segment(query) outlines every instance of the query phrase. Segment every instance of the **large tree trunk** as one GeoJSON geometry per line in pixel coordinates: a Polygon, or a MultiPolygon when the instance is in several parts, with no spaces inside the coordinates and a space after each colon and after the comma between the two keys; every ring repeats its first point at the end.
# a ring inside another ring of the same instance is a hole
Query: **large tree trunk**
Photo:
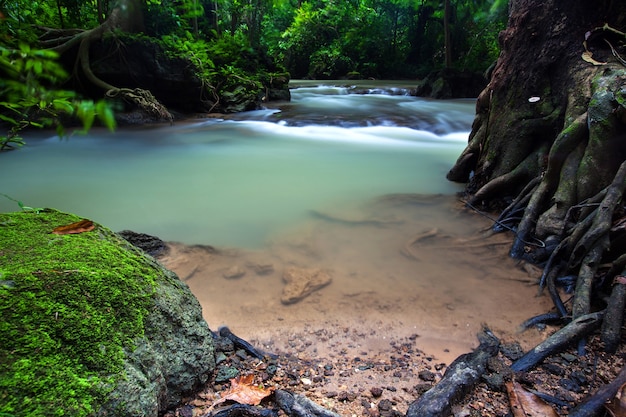
{"type": "MultiPolygon", "coordinates": [[[[510,255],[546,264],[541,285],[547,285],[560,312],[577,318],[605,305],[595,304],[601,291],[610,292],[613,279],[624,269],[624,228],[616,227],[616,221],[623,213],[623,196],[626,185],[626,38],[626,2],[614,0],[595,1],[579,0],[511,0],[508,28],[500,34],[501,53],[488,85],[477,100],[476,115],[468,145],[448,174],[448,180],[467,183],[467,200],[473,206],[488,210],[504,210],[497,226],[511,229],[516,233],[510,255]],[[558,276],[577,275],[576,292],[572,306],[563,306],[554,285],[558,276]],[[609,270],[599,265],[612,266],[609,270]]],[[[617,297],[623,310],[623,296],[617,297]]]]}

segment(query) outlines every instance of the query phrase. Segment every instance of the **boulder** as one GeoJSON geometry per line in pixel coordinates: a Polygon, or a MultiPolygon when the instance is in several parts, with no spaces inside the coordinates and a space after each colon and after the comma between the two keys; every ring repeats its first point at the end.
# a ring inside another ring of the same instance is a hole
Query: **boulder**
{"type": "Polygon", "coordinates": [[[93,223],[93,230],[66,228],[58,234],[53,232],[56,228],[80,221],[80,217],[49,209],[0,214],[0,331],[3,336],[0,352],[0,415],[37,417],[51,415],[156,417],[167,409],[179,404],[183,397],[202,387],[214,370],[213,335],[202,316],[200,304],[186,285],[152,258],[103,226],[93,223]]]}

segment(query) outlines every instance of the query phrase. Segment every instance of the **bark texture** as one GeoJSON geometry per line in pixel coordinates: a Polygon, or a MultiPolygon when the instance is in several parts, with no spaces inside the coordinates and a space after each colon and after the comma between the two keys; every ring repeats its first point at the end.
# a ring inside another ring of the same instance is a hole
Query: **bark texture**
{"type": "MultiPolygon", "coordinates": [[[[626,187],[626,35],[626,2],[604,1],[512,0],[507,29],[500,34],[501,53],[488,85],[478,97],[475,118],[468,145],[448,174],[449,180],[467,183],[466,198],[473,207],[502,212],[495,229],[513,231],[515,236],[510,252],[512,257],[527,260],[545,267],[540,284],[548,287],[557,311],[567,320],[585,316],[611,305],[611,318],[623,314],[625,293],[619,289],[609,298],[615,276],[622,271],[625,233],[622,221],[624,210],[623,194],[626,187]],[[576,290],[571,304],[562,302],[558,286],[560,277],[576,276],[576,290]]],[[[604,326],[608,340],[618,340],[619,325],[604,326]]]]}

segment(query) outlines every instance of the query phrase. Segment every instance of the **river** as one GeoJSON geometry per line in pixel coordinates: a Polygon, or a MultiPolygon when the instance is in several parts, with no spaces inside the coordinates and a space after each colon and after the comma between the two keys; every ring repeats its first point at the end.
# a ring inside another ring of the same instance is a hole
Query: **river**
{"type": "MultiPolygon", "coordinates": [[[[212,327],[225,323],[243,336],[269,343],[295,327],[343,325],[388,328],[388,332],[422,334],[422,347],[447,360],[473,347],[477,330],[484,321],[506,329],[545,309],[544,301],[527,302],[534,294],[523,272],[507,259],[503,244],[468,252],[457,250],[489,224],[484,218],[463,208],[454,195],[463,187],[446,181],[445,175],[466,144],[474,113],[475,100],[436,101],[408,96],[410,84],[387,82],[347,86],[337,83],[295,82],[290,103],[274,103],[265,110],[137,128],[119,128],[114,134],[100,129],[63,139],[42,133],[27,136],[27,145],[18,151],[1,154],[0,192],[33,207],[53,207],[89,218],[116,230],[129,229],[154,235],[170,242],[181,242],[164,262],[187,282],[203,305],[205,317],[212,327]],[[283,267],[323,268],[331,272],[333,283],[293,306],[280,303],[283,267]],[[247,271],[242,279],[224,279],[224,271],[237,268],[247,271]],[[431,231],[430,248],[413,238],[431,231]],[[255,267],[271,265],[268,274],[254,274],[255,267]],[[195,244],[216,246],[218,253],[211,252],[195,244]],[[229,297],[214,297],[221,291],[229,297]]],[[[0,197],[0,211],[18,210],[16,202],[0,197]]]]}

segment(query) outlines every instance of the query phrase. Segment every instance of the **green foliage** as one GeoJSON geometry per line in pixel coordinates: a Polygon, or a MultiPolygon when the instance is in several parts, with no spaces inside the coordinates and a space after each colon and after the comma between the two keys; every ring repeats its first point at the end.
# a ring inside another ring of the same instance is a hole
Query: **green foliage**
{"type": "Polygon", "coordinates": [[[0,352],[0,415],[37,417],[50,416],[89,416],[95,413],[116,380],[123,377],[123,349],[133,349],[135,340],[143,334],[143,321],[151,304],[157,278],[156,271],[134,254],[125,250],[113,240],[102,239],[101,235],[112,236],[111,232],[101,227],[87,233],[60,236],[50,233],[55,227],[82,220],[78,217],[50,210],[28,211],[0,215],[1,254],[3,259],[0,274],[0,332],[3,336],[0,352]]]}
{"type": "Polygon", "coordinates": [[[261,94],[264,85],[259,80],[264,74],[264,66],[259,61],[260,57],[254,49],[250,46],[246,37],[241,32],[234,35],[226,33],[211,42],[200,40],[194,40],[192,35],[188,32],[182,37],[173,35],[162,37],[162,42],[166,50],[173,56],[184,58],[192,62],[196,68],[196,73],[203,81],[205,85],[212,89],[216,95],[220,97],[237,92],[238,95],[245,94],[261,94]]]}
{"type": "Polygon", "coordinates": [[[18,49],[0,48],[0,98],[0,121],[7,126],[7,135],[0,135],[0,151],[11,149],[21,146],[24,142],[19,133],[24,129],[30,127],[40,128],[55,126],[59,134],[64,134],[61,116],[76,116],[82,123],[84,132],[91,127],[97,116],[104,125],[111,129],[115,127],[114,113],[105,101],[96,102],[80,99],[71,91],[56,89],[54,87],[66,79],[66,73],[57,61],[57,54],[48,50],[35,50],[21,43],[18,49]]]}
{"type": "MultiPolygon", "coordinates": [[[[276,59],[283,60],[294,77],[328,78],[346,75],[346,68],[371,77],[409,77],[422,76],[444,65],[443,3],[438,0],[361,0],[344,2],[322,1],[304,1],[290,12],[279,8],[284,29],[280,38],[275,35],[279,28],[276,24],[266,25],[269,29],[266,43],[271,53],[276,59]],[[284,17],[290,17],[291,21],[286,26],[284,17]]],[[[497,35],[506,23],[506,1],[500,0],[454,1],[451,21],[451,34],[455,64],[458,68],[482,71],[488,67],[498,55],[497,35]]]]}

